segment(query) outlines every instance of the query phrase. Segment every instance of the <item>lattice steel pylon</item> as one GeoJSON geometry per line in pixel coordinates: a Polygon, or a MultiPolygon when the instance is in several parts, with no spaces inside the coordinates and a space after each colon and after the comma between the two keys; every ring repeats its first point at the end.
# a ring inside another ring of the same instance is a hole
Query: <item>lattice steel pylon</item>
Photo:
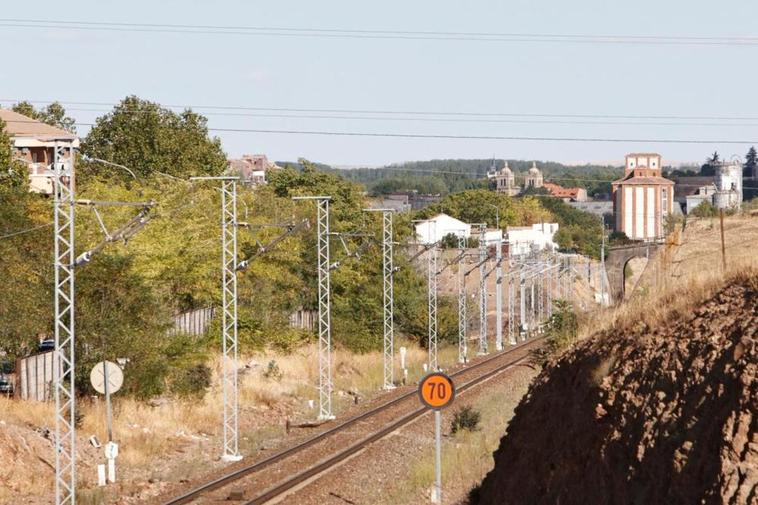
{"type": "Polygon", "coordinates": [[[438,248],[436,244],[433,244],[428,251],[428,367],[430,371],[435,371],[439,370],[438,364],[437,347],[437,282],[438,278],[437,267],[437,258],[438,248]]]}
{"type": "Polygon", "coordinates": [[[467,324],[465,278],[463,264],[462,262],[466,247],[465,235],[461,234],[458,237],[458,248],[460,249],[461,261],[459,264],[457,280],[458,284],[458,363],[465,363],[467,356],[467,343],[466,338],[467,324]]]}
{"type": "Polygon", "coordinates": [[[502,318],[502,268],[502,240],[497,242],[496,259],[496,326],[496,350],[499,351],[503,350],[503,338],[502,331],[503,327],[502,318]]]}
{"type": "Polygon", "coordinates": [[[381,212],[383,227],[382,231],[383,283],[383,389],[388,390],[395,388],[394,379],[394,279],[393,250],[393,209],[364,209],[369,211],[381,212]]]}
{"type": "Polygon", "coordinates": [[[479,302],[480,320],[480,330],[478,346],[478,355],[486,355],[488,351],[487,332],[487,291],[486,293],[485,261],[487,257],[486,232],[486,225],[480,225],[479,240],[479,259],[481,263],[479,272],[480,278],[480,298],[479,302]]]}
{"type": "Polygon", "coordinates": [[[242,457],[239,452],[239,405],[237,361],[238,357],[237,269],[238,265],[237,242],[237,232],[239,224],[237,220],[237,185],[238,177],[230,176],[206,176],[202,177],[190,177],[191,181],[220,181],[221,203],[221,258],[222,276],[221,280],[222,290],[222,384],[223,406],[223,436],[222,461],[239,461],[242,457]]]}
{"type": "Polygon", "coordinates": [[[330,196],[303,196],[301,197],[293,197],[293,200],[315,200],[317,204],[317,232],[318,254],[318,284],[319,340],[318,344],[319,392],[319,420],[328,420],[336,418],[332,412],[332,392],[333,388],[331,370],[331,323],[330,272],[331,268],[329,240],[330,236],[329,209],[330,196]]]}
{"type": "Polygon", "coordinates": [[[514,321],[515,317],[514,302],[514,275],[512,270],[513,266],[511,262],[509,262],[508,283],[508,336],[510,345],[516,345],[517,341],[516,340],[514,331],[515,329],[514,321]]]}
{"type": "Polygon", "coordinates": [[[74,151],[70,141],[65,143],[56,141],[54,147],[53,174],[55,195],[54,200],[54,270],[55,350],[60,365],[54,367],[55,430],[55,505],[74,505],[76,496],[76,483],[75,376],[75,320],[74,315],[75,285],[74,264],[75,260],[74,239],[74,196],[75,192],[74,151]]]}
{"type": "Polygon", "coordinates": [[[223,342],[223,386],[224,408],[223,459],[227,461],[238,461],[242,457],[239,453],[239,404],[237,363],[238,355],[237,294],[237,193],[236,188],[237,178],[221,180],[222,231],[222,298],[223,308],[222,312],[223,342]]]}
{"type": "Polygon", "coordinates": [[[525,295],[526,281],[524,269],[522,266],[519,273],[519,331],[522,336],[522,340],[525,340],[528,325],[526,322],[526,304],[525,295]]]}

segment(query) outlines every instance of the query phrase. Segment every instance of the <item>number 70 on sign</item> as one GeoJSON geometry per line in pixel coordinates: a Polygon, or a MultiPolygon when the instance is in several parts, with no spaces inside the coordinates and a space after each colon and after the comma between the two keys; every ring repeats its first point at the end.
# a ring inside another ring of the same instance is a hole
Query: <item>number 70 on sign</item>
{"type": "Polygon", "coordinates": [[[428,375],[421,380],[419,384],[418,392],[421,403],[427,407],[434,410],[440,410],[448,406],[453,402],[455,395],[455,386],[451,378],[446,374],[439,372],[435,372],[428,375]]]}

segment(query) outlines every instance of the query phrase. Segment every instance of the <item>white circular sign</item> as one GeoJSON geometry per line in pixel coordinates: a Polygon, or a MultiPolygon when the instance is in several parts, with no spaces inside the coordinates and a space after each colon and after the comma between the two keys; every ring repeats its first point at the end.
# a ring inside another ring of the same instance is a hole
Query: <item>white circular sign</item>
{"type": "Polygon", "coordinates": [[[105,394],[105,387],[107,379],[108,393],[112,394],[118,391],[123,386],[123,372],[118,364],[108,361],[103,361],[94,366],[90,374],[91,384],[96,391],[101,394],[105,394]]]}

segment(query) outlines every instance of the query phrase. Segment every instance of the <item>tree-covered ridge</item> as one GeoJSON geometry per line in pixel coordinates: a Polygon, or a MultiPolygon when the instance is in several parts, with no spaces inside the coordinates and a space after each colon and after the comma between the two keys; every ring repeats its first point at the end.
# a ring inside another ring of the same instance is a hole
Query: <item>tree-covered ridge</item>
{"type": "MultiPolygon", "coordinates": [[[[329,169],[349,180],[364,184],[372,194],[386,194],[391,192],[416,190],[420,193],[445,194],[471,189],[483,188],[487,187],[486,173],[493,167],[499,171],[504,165],[505,161],[501,159],[448,159],[442,160],[417,161],[391,165],[379,168],[329,169]]],[[[621,177],[624,170],[620,167],[588,164],[581,166],[574,166],[548,161],[539,161],[538,165],[546,180],[551,180],[565,187],[585,187],[590,195],[610,193],[610,182],[621,177]]],[[[523,186],[525,172],[533,165],[531,160],[507,160],[509,166],[516,176],[516,183],[523,186]]]]}

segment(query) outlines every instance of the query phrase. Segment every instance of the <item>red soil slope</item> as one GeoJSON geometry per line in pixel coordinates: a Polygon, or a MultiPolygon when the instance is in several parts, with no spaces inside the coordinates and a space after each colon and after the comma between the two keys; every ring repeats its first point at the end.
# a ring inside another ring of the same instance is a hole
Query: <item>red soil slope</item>
{"type": "Polygon", "coordinates": [[[758,504],[758,276],[752,274],[730,284],[686,316],[677,316],[664,325],[651,328],[640,322],[634,327],[598,335],[576,347],[541,373],[518,408],[495,455],[495,466],[472,496],[472,502],[480,505],[509,504],[758,504]]]}

